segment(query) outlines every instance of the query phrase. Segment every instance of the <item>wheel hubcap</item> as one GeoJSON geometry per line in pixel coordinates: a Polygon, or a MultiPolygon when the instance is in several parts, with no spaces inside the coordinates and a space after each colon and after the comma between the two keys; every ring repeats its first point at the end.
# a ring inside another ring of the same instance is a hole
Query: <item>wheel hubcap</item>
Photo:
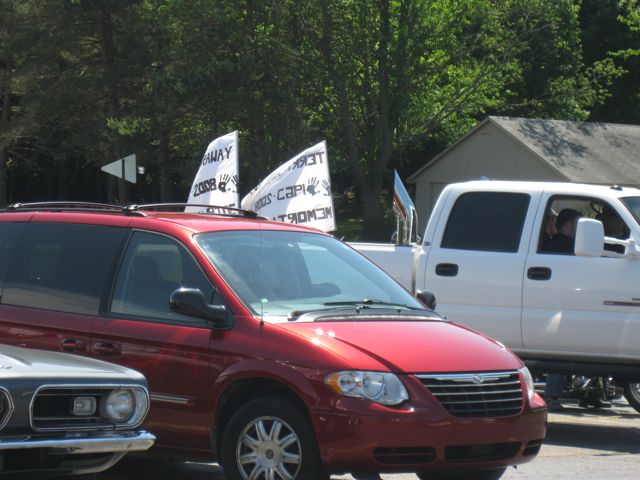
{"type": "Polygon", "coordinates": [[[272,417],[261,417],[254,420],[245,427],[238,440],[236,456],[239,470],[245,480],[291,480],[295,479],[300,469],[302,458],[302,451],[299,439],[294,430],[285,422],[278,418],[272,417]]]}

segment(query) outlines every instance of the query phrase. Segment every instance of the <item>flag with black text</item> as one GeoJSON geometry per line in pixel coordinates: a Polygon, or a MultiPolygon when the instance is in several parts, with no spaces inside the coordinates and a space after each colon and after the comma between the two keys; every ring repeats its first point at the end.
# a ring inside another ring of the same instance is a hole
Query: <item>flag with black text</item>
{"type": "Polygon", "coordinates": [[[324,231],[335,231],[335,221],[326,145],[324,141],[305,150],[279,167],[242,199],[242,208],[248,210],[254,210],[260,215],[277,221],[314,227],[324,231]]]}
{"type": "MultiPolygon", "coordinates": [[[[223,207],[232,207],[239,208],[239,192],[238,187],[239,177],[238,154],[238,132],[236,131],[217,138],[210,143],[201,161],[200,166],[192,186],[188,201],[189,204],[213,205],[223,207]]],[[[186,211],[193,212],[203,211],[205,208],[195,207],[187,207],[186,211]]]]}

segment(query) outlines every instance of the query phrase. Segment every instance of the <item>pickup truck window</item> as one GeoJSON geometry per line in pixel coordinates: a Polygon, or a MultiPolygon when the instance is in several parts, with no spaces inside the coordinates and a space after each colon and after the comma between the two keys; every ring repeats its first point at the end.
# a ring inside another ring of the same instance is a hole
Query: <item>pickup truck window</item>
{"type": "MultiPolygon", "coordinates": [[[[624,221],[613,207],[603,200],[594,197],[555,195],[547,202],[545,218],[541,229],[538,253],[573,254],[573,237],[575,232],[562,231],[559,224],[566,223],[566,214],[563,218],[562,212],[573,212],[580,217],[593,218],[603,223],[605,236],[623,240],[629,238],[630,230],[624,221]],[[557,248],[564,244],[554,240],[564,236],[567,248],[557,248]]],[[[605,243],[604,249],[618,253],[624,253],[624,246],[605,243]]]]}
{"type": "Polygon", "coordinates": [[[632,214],[636,222],[640,223],[640,197],[622,197],[620,199],[632,214]]]}
{"type": "Polygon", "coordinates": [[[528,194],[504,192],[472,192],[463,194],[456,200],[449,217],[440,248],[514,253],[518,251],[524,223],[528,209],[530,198],[528,194]]]}
{"type": "Polygon", "coordinates": [[[285,321],[292,312],[311,309],[318,310],[335,308],[336,302],[363,303],[369,308],[375,308],[383,302],[406,308],[424,308],[418,301],[380,269],[345,244],[330,236],[288,231],[227,231],[197,234],[196,241],[216,269],[242,301],[256,314],[269,321],[285,321]]]}

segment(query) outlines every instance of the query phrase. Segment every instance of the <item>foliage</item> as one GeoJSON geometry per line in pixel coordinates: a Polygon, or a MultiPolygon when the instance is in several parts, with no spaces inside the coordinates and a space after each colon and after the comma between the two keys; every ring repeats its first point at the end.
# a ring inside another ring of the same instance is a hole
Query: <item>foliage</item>
{"type": "Polygon", "coordinates": [[[638,82],[640,82],[640,56],[640,37],[637,32],[638,5],[636,0],[583,0],[580,12],[580,22],[584,56],[585,60],[601,66],[609,72],[608,84],[602,86],[601,102],[596,102],[590,110],[590,120],[605,121],[619,123],[638,123],[640,119],[640,98],[638,94],[638,82]]]}
{"type": "Polygon", "coordinates": [[[132,200],[184,200],[203,151],[212,138],[236,129],[240,132],[241,188],[245,193],[276,166],[307,146],[327,139],[337,205],[355,196],[367,238],[388,238],[389,186],[393,167],[407,174],[489,114],[572,119],[607,119],[604,106],[617,99],[616,91],[636,76],[635,34],[640,26],[637,0],[267,0],[259,3],[254,0],[0,0],[0,96],[11,99],[11,113],[0,126],[0,185],[4,165],[9,175],[9,193],[0,190],[0,201],[73,196],[89,200],[123,200],[98,167],[134,151],[148,173],[130,192],[132,200]],[[596,40],[604,35],[613,38],[612,44],[598,49],[596,40]]]}

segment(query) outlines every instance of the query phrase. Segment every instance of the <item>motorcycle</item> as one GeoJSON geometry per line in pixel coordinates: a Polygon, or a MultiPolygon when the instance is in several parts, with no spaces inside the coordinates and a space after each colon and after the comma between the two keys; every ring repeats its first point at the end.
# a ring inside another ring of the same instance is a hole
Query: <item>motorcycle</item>
{"type": "MultiPolygon", "coordinates": [[[[624,396],[631,407],[640,413],[640,383],[622,383],[617,382],[611,377],[592,377],[577,375],[567,375],[567,379],[562,397],[579,400],[583,406],[597,406],[601,403],[620,399],[624,396]]],[[[539,378],[535,385],[540,394],[544,392],[545,380],[546,378],[539,378]]]]}
{"type": "Polygon", "coordinates": [[[640,383],[626,383],[623,388],[624,390],[624,395],[629,404],[637,411],[640,412],[640,383]]]}

